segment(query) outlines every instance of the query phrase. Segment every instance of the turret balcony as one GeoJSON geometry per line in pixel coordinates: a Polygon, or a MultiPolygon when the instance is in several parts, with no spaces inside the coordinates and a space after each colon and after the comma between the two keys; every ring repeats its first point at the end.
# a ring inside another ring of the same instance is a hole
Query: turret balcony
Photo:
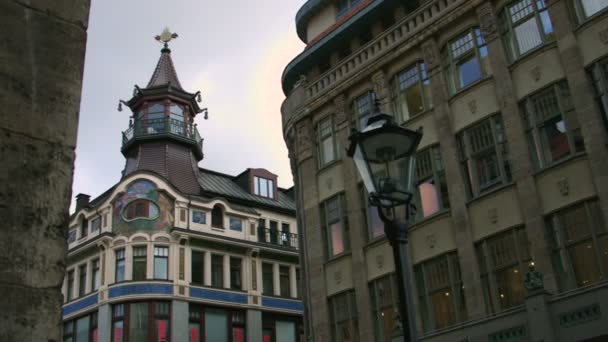
{"type": "Polygon", "coordinates": [[[168,117],[158,119],[136,120],[134,124],[122,133],[123,137],[123,142],[122,147],[123,151],[133,143],[137,141],[155,139],[167,137],[174,139],[193,146],[196,153],[202,155],[203,141],[196,127],[196,124],[187,123],[173,118],[168,117]]]}

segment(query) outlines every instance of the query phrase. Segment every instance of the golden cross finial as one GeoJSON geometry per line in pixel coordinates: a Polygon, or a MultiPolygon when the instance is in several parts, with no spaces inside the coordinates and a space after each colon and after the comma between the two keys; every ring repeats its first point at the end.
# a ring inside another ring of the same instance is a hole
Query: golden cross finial
{"type": "Polygon", "coordinates": [[[165,27],[161,34],[156,36],[155,39],[160,42],[164,43],[164,47],[167,48],[168,46],[168,42],[178,37],[178,33],[172,33],[169,29],[168,27],[165,27]]]}

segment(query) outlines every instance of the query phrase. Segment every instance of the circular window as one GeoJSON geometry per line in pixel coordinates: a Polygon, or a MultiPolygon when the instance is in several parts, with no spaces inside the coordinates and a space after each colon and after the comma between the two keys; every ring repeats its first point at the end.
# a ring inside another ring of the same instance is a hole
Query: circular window
{"type": "Polygon", "coordinates": [[[129,203],[123,210],[123,218],[127,221],[131,221],[137,219],[142,219],[153,220],[159,217],[159,209],[157,205],[153,202],[149,200],[145,199],[138,199],[129,203]]]}

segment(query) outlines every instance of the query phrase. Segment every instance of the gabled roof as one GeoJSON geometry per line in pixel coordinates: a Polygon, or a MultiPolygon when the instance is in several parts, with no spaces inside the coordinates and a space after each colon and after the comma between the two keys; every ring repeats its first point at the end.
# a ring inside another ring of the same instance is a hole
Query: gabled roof
{"type": "Polygon", "coordinates": [[[178,78],[171,56],[171,50],[165,47],[161,51],[161,55],[158,62],[154,72],[146,88],[170,84],[178,89],[183,90],[178,78]]]}
{"type": "Polygon", "coordinates": [[[229,198],[242,200],[249,202],[254,202],[263,206],[278,208],[291,211],[297,210],[293,199],[287,195],[283,189],[278,189],[278,197],[276,200],[253,195],[242,188],[234,181],[235,177],[217,172],[201,168],[199,168],[199,182],[204,193],[211,195],[225,196],[229,198]]]}

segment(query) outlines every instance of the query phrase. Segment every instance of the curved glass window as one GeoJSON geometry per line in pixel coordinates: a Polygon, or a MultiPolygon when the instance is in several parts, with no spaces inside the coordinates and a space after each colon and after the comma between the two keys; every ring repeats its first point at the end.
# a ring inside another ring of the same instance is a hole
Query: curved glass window
{"type": "Polygon", "coordinates": [[[157,205],[151,201],[144,199],[138,199],[129,203],[123,210],[123,218],[127,221],[131,221],[137,219],[144,219],[153,220],[159,217],[159,209],[157,205]]]}

